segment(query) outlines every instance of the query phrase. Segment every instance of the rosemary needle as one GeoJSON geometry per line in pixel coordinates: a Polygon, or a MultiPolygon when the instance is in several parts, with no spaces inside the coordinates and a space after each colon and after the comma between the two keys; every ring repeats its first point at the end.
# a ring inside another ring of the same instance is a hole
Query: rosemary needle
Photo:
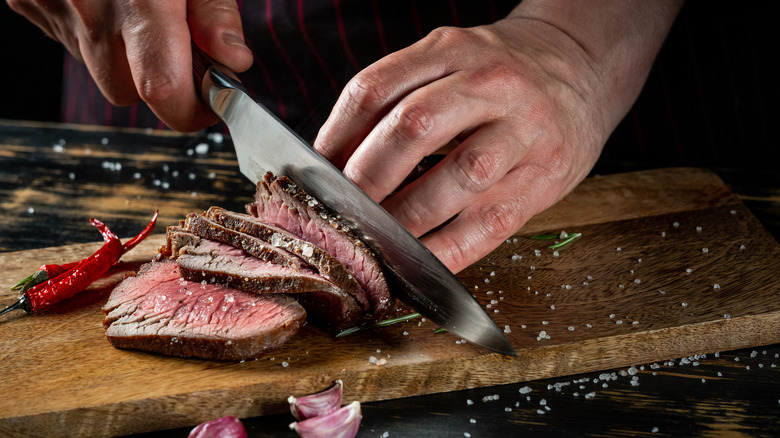
{"type": "Polygon", "coordinates": [[[573,234],[569,234],[567,238],[566,238],[560,242],[555,244],[548,247],[548,249],[557,249],[562,247],[570,243],[581,236],[581,233],[571,233],[573,234]]]}
{"type": "Polygon", "coordinates": [[[406,315],[381,321],[381,322],[358,326],[352,327],[344,330],[335,335],[335,337],[341,337],[356,333],[357,332],[371,329],[376,328],[386,327],[387,326],[417,318],[421,316],[419,313],[411,313],[406,315]]]}
{"type": "Polygon", "coordinates": [[[534,240],[549,240],[554,239],[559,237],[559,234],[551,233],[552,234],[547,234],[531,236],[530,238],[534,240]]]}

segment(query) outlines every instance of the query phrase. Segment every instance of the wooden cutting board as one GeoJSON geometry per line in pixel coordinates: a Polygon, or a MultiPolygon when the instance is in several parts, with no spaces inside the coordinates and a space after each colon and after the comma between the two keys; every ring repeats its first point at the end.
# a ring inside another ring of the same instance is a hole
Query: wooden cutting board
{"type": "MultiPolygon", "coordinates": [[[[175,358],[112,348],[104,337],[101,307],[112,287],[128,271],[151,259],[163,238],[158,234],[125,256],[111,274],[56,310],[34,315],[17,312],[0,320],[0,432],[4,436],[109,436],[192,425],[227,414],[244,417],[283,412],[289,395],[302,395],[328,388],[336,378],[345,381],[345,401],[365,402],[575,374],[780,342],[780,280],[773,267],[780,258],[780,246],[716,175],[700,169],[678,168],[590,178],[559,204],[539,215],[491,254],[458,276],[505,331],[518,354],[516,359],[493,354],[447,333],[434,334],[435,324],[420,319],[335,340],[315,327],[306,327],[291,342],[257,361],[234,363],[175,358]],[[531,235],[562,231],[583,233],[580,239],[556,252],[547,248],[550,242],[530,239],[531,235]]],[[[97,243],[0,254],[0,300],[7,305],[15,300],[9,286],[44,263],[71,261],[88,255],[98,247],[97,243]]]]}

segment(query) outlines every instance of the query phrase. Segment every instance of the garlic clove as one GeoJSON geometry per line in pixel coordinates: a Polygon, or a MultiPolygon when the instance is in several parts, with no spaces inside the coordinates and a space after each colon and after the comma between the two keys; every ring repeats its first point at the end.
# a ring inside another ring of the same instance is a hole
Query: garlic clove
{"type": "Polygon", "coordinates": [[[188,438],[247,438],[247,433],[241,421],[235,417],[231,416],[223,416],[223,417],[203,423],[197,426],[189,433],[188,438]]]}
{"type": "Polygon", "coordinates": [[[302,438],[355,438],[359,429],[362,417],[360,404],[357,400],[329,414],[310,418],[302,421],[291,423],[289,427],[293,430],[302,438]]]}
{"type": "Polygon", "coordinates": [[[334,411],[340,408],[342,399],[343,382],[338,379],[332,387],[319,393],[297,398],[291,395],[288,399],[290,406],[291,413],[296,420],[304,420],[310,418],[329,414],[334,411]]]}

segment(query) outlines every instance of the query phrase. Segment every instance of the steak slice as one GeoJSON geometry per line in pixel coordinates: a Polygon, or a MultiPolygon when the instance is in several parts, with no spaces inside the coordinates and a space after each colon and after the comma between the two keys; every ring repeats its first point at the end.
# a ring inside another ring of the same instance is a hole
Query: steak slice
{"type": "Polygon", "coordinates": [[[180,250],[174,255],[182,278],[194,282],[206,281],[212,283],[219,283],[244,291],[257,294],[270,294],[283,293],[294,294],[311,315],[335,331],[339,330],[362,319],[363,310],[354,297],[320,275],[304,263],[297,270],[289,267],[262,260],[249,254],[243,250],[224,243],[202,238],[186,231],[174,230],[169,234],[168,241],[180,250]],[[175,242],[187,242],[186,246],[175,242]]]}
{"type": "Polygon", "coordinates": [[[307,194],[286,177],[276,177],[269,173],[264,180],[258,183],[254,203],[247,206],[248,213],[261,221],[283,229],[290,233],[322,248],[342,263],[366,293],[372,310],[371,315],[375,320],[381,320],[390,310],[393,304],[388,285],[380,264],[372,252],[349,228],[343,221],[335,217],[318,201],[307,194]]]}
{"type": "MultiPolygon", "coordinates": [[[[301,270],[303,264],[301,259],[285,249],[279,248],[260,238],[225,227],[197,213],[190,212],[182,225],[183,229],[199,237],[224,243],[243,250],[261,260],[287,267],[294,270],[301,270]]],[[[308,266],[303,269],[310,269],[308,266]]]]}
{"type": "Polygon", "coordinates": [[[286,343],[305,322],[306,312],[300,304],[286,295],[256,295],[214,284],[188,281],[181,278],[176,262],[153,262],[143,265],[136,276],[125,279],[112,292],[104,307],[106,335],[111,344],[117,348],[142,350],[170,355],[220,360],[238,361],[256,358],[265,352],[286,343]]]}
{"type": "MultiPolygon", "coordinates": [[[[250,215],[232,212],[219,207],[211,207],[203,215],[213,222],[242,235],[248,235],[262,240],[276,247],[281,248],[298,256],[321,275],[355,298],[366,313],[371,310],[364,290],[359,286],[355,279],[336,258],[320,247],[297,237],[280,228],[263,223],[250,215]]],[[[194,231],[198,235],[204,236],[194,231]]]]}

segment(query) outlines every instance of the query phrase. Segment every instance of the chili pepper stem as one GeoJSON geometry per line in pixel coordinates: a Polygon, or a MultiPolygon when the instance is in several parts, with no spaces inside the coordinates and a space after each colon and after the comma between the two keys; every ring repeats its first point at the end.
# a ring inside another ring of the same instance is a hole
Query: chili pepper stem
{"type": "Polygon", "coordinates": [[[15,310],[22,310],[27,313],[31,311],[31,304],[29,298],[26,296],[22,296],[17,302],[10,306],[0,312],[0,316],[15,310]]]}

